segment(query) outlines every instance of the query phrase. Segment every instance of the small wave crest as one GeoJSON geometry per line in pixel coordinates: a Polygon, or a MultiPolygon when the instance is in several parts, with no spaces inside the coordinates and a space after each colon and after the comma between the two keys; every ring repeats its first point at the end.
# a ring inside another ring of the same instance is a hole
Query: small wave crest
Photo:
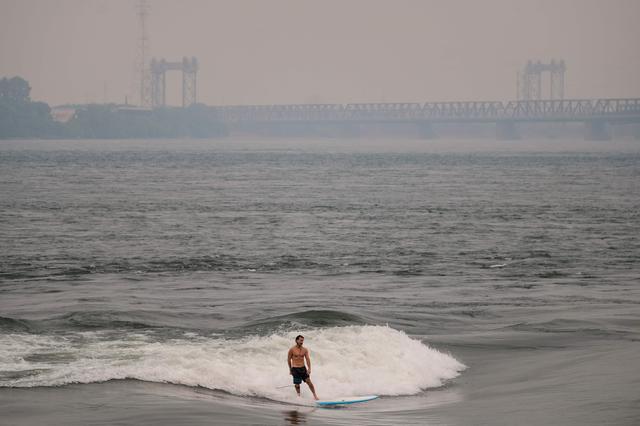
{"type": "Polygon", "coordinates": [[[159,319],[160,315],[153,312],[143,311],[128,312],[112,311],[77,311],[49,318],[37,320],[28,320],[4,317],[0,317],[0,332],[27,332],[31,333],[77,331],[87,330],[150,329],[159,328],[163,326],[159,319]]]}
{"type": "Polygon", "coordinates": [[[56,258],[39,257],[30,259],[8,260],[4,259],[0,260],[0,277],[8,279],[21,279],[71,277],[93,274],[126,273],[134,274],[147,273],[159,273],[213,271],[225,272],[232,271],[244,271],[268,273],[276,271],[326,269],[336,266],[314,261],[308,258],[286,255],[244,258],[226,254],[209,255],[179,258],[154,258],[134,257],[123,259],[66,258],[62,261],[56,258]]]}
{"type": "MultiPolygon", "coordinates": [[[[225,391],[237,395],[248,395],[286,401],[294,397],[293,388],[278,388],[292,383],[286,364],[286,352],[293,343],[296,332],[275,333],[267,336],[252,336],[234,340],[217,337],[207,337],[187,333],[181,338],[159,342],[144,333],[129,333],[118,338],[94,331],[77,332],[73,337],[54,335],[16,334],[0,334],[0,358],[5,359],[0,374],[0,387],[58,386],[73,383],[89,383],[120,379],[133,379],[196,386],[225,391]]],[[[320,396],[326,398],[355,394],[410,395],[425,389],[440,386],[446,381],[457,376],[466,367],[450,355],[438,351],[400,331],[384,326],[358,326],[319,328],[304,332],[311,353],[313,378],[320,396]]]]}
{"type": "Polygon", "coordinates": [[[268,331],[315,328],[344,326],[365,324],[367,321],[360,316],[350,313],[332,310],[309,310],[306,311],[271,317],[250,322],[240,327],[244,330],[266,334],[262,331],[268,331]]]}
{"type": "Polygon", "coordinates": [[[32,328],[31,322],[27,320],[17,319],[5,317],[0,317],[0,330],[12,332],[29,332],[32,328]]]}

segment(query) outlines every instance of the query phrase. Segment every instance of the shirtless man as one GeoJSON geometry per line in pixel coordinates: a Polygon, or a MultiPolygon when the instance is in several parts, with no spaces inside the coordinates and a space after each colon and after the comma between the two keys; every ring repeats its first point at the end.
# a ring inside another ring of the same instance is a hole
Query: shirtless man
{"type": "Polygon", "coordinates": [[[303,335],[298,335],[295,340],[296,345],[289,349],[287,358],[287,362],[289,369],[289,373],[293,376],[293,380],[297,394],[300,396],[300,385],[303,380],[308,385],[315,399],[318,400],[314,386],[310,379],[311,371],[311,364],[309,352],[307,348],[303,347],[304,339],[303,335]],[[305,365],[305,360],[308,367],[308,371],[305,365]]]}

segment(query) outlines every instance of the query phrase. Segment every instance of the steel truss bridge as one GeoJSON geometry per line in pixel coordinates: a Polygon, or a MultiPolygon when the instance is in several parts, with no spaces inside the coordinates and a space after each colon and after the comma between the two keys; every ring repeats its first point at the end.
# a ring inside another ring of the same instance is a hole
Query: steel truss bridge
{"type": "Polygon", "coordinates": [[[496,127],[496,138],[501,139],[518,139],[519,135],[516,124],[528,122],[584,122],[586,140],[607,140],[611,138],[611,124],[626,123],[640,123],[640,98],[612,98],[607,99],[528,100],[504,102],[496,101],[474,102],[395,103],[321,104],[264,105],[224,106],[215,107],[218,119],[230,127],[281,126],[300,124],[357,125],[372,123],[388,124],[393,123],[404,123],[417,125],[424,137],[431,137],[435,135],[431,125],[443,123],[494,123],[496,127]]]}
{"type": "Polygon", "coordinates": [[[593,121],[616,122],[640,122],[640,98],[613,98],[608,99],[535,100],[502,102],[498,101],[472,102],[398,103],[319,104],[266,105],[222,106],[215,107],[219,118],[226,123],[321,122],[379,122],[400,123],[404,122],[453,123],[540,122],[588,122],[593,121]]]}

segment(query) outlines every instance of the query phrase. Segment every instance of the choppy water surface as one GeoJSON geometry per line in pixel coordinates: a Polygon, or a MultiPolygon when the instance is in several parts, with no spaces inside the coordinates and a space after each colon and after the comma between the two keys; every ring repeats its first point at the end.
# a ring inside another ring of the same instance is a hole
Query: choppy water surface
{"type": "Polygon", "coordinates": [[[638,345],[640,338],[640,149],[639,143],[540,142],[382,141],[221,141],[3,141],[0,146],[0,406],[10,424],[186,424],[636,424],[640,417],[638,345]],[[304,333],[312,355],[314,381],[322,398],[361,393],[382,395],[378,401],[337,410],[311,408],[308,391],[299,402],[289,387],[285,355],[297,333],[304,333]]]}

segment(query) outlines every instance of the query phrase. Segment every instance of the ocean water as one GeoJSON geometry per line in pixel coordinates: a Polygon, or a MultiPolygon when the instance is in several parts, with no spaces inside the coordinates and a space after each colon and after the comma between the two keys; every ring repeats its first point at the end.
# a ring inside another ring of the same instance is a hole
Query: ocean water
{"type": "Polygon", "coordinates": [[[0,425],[211,425],[636,425],[640,420],[640,142],[401,140],[230,139],[213,141],[0,141],[0,425]],[[338,409],[315,409],[306,386],[300,399],[295,396],[285,358],[296,334],[304,334],[311,353],[314,383],[321,398],[369,394],[381,395],[379,400],[338,409]]]}

